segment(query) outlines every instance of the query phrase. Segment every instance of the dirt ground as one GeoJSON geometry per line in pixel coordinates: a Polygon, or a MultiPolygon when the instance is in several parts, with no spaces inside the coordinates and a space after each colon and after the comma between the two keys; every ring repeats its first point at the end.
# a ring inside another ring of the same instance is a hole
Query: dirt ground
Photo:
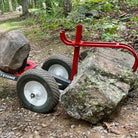
{"type": "MultiPolygon", "coordinates": [[[[16,82],[11,81],[1,78],[0,79],[0,138],[134,138],[138,137],[138,89],[132,92],[130,92],[128,96],[122,104],[121,109],[114,115],[110,118],[105,121],[107,122],[102,122],[96,125],[92,125],[92,124],[82,120],[77,120],[69,116],[61,106],[60,102],[52,113],[46,114],[35,113],[28,110],[22,107],[19,102],[16,91],[16,82]],[[106,128],[110,126],[110,129],[106,128]]],[[[72,48],[66,46],[62,44],[60,40],[54,38],[48,39],[51,37],[47,35],[47,39],[45,41],[39,42],[39,40],[29,39],[31,46],[31,50],[30,54],[29,59],[36,62],[40,67],[47,57],[56,54],[60,54],[65,55],[72,58],[72,48]]],[[[7,19],[6,15],[0,15],[0,22],[7,19]]],[[[11,15],[14,17],[19,16],[18,14],[16,15],[11,15]]],[[[23,28],[27,30],[29,28],[23,28]]],[[[0,28],[1,32],[3,30],[0,28]]]]}
{"type": "Polygon", "coordinates": [[[13,12],[12,14],[10,13],[1,14],[0,17],[0,22],[3,22],[7,20],[16,18],[20,16],[21,14],[21,12],[13,12]]]}

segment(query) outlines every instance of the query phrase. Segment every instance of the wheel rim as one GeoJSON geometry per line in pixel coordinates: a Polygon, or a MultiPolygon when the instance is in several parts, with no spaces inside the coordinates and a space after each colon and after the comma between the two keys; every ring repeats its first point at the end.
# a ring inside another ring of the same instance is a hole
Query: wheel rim
{"type": "Polygon", "coordinates": [[[48,72],[52,73],[58,76],[62,77],[66,79],[69,79],[69,75],[67,70],[66,69],[66,68],[61,65],[57,64],[55,64],[51,66],[50,67],[48,70],[48,72]]]}
{"type": "Polygon", "coordinates": [[[24,88],[24,93],[26,100],[30,103],[35,106],[42,106],[47,100],[47,92],[44,86],[40,83],[36,81],[30,81],[28,82],[27,82],[24,88]]]}

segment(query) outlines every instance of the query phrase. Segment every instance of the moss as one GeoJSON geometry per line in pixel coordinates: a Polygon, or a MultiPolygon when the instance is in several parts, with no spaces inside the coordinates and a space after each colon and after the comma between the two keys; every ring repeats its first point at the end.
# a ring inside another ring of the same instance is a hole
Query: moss
{"type": "Polygon", "coordinates": [[[138,79],[133,82],[131,82],[130,87],[130,91],[133,90],[137,89],[138,87],[138,79]]]}
{"type": "Polygon", "coordinates": [[[85,95],[84,91],[82,91],[78,93],[78,98],[83,98],[85,95]]]}
{"type": "Polygon", "coordinates": [[[80,110],[84,109],[83,108],[83,106],[79,105],[78,108],[80,110]]]}
{"type": "Polygon", "coordinates": [[[99,105],[98,101],[93,101],[93,105],[99,105]]]}

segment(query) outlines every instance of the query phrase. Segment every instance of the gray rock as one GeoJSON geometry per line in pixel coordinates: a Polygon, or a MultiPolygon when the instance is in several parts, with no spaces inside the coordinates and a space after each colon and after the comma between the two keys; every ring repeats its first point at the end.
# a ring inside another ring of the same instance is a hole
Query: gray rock
{"type": "Polygon", "coordinates": [[[69,115],[77,119],[82,119],[90,122],[94,124],[98,122],[105,117],[106,117],[112,113],[123,99],[127,96],[129,90],[132,89],[136,89],[138,86],[138,72],[133,73],[131,68],[134,62],[134,58],[130,55],[127,53],[122,52],[114,49],[105,49],[101,48],[97,49],[97,47],[94,52],[95,53],[90,53],[79,68],[77,76],[76,76],[72,82],[65,90],[61,95],[60,100],[62,105],[65,109],[69,115]]]}
{"type": "Polygon", "coordinates": [[[98,131],[103,131],[105,129],[101,126],[95,126],[93,129],[93,130],[98,131]]]}
{"type": "Polygon", "coordinates": [[[96,18],[99,18],[100,16],[98,11],[93,9],[93,10],[88,11],[88,13],[86,15],[92,16],[96,18]]]}
{"type": "Polygon", "coordinates": [[[19,70],[25,63],[30,51],[30,46],[29,42],[25,37],[22,32],[18,30],[13,30],[15,31],[11,31],[1,35],[0,38],[0,69],[4,71],[9,73],[13,73],[19,70]]]}
{"type": "Polygon", "coordinates": [[[76,127],[73,123],[71,126],[71,128],[75,128],[76,127]]]}

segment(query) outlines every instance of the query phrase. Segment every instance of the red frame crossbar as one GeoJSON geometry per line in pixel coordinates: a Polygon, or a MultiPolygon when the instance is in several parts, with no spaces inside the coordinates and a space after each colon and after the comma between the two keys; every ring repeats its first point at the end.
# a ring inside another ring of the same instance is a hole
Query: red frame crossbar
{"type": "Polygon", "coordinates": [[[29,61],[27,61],[27,64],[25,68],[20,72],[16,74],[11,74],[13,75],[17,77],[18,77],[23,73],[28,70],[32,69],[38,66],[38,65],[33,62],[29,61]]]}
{"type": "Polygon", "coordinates": [[[96,47],[111,48],[121,48],[126,49],[132,53],[135,58],[135,61],[133,66],[132,68],[134,73],[137,70],[138,66],[138,57],[136,52],[132,47],[128,45],[123,43],[113,42],[95,42],[81,41],[82,31],[82,25],[78,25],[77,28],[76,33],[76,37],[75,41],[72,41],[68,39],[67,38],[65,34],[65,31],[64,30],[60,32],[60,37],[63,43],[69,46],[73,46],[74,48],[74,54],[73,61],[72,70],[71,81],[72,81],[77,72],[77,68],[79,55],[80,47],[96,47]]]}

